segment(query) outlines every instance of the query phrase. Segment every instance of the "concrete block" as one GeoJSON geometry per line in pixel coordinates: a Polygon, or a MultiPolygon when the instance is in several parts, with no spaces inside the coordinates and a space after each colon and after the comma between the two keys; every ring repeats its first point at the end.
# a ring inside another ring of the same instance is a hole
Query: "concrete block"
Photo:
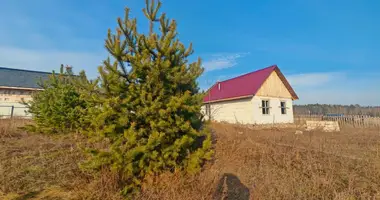
{"type": "Polygon", "coordinates": [[[319,129],[326,132],[339,132],[340,130],[340,129],[339,125],[337,121],[306,121],[306,130],[308,131],[312,130],[319,129]]]}

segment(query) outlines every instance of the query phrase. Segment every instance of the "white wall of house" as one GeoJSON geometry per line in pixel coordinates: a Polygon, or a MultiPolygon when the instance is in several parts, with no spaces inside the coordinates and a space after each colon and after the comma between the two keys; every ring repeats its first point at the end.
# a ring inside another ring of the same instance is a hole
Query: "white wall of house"
{"type": "Polygon", "coordinates": [[[23,99],[26,101],[32,100],[31,95],[32,91],[30,90],[14,89],[8,89],[0,88],[0,118],[3,117],[9,117],[11,114],[13,108],[13,116],[18,117],[28,117],[32,116],[24,111],[28,111],[27,110],[24,105],[20,103],[23,99]]]}
{"type": "MultiPolygon", "coordinates": [[[[293,103],[292,99],[288,98],[283,98],[265,97],[255,96],[252,98],[247,98],[241,99],[216,102],[210,104],[211,110],[211,116],[213,121],[222,122],[232,123],[251,124],[261,124],[284,123],[294,123],[293,112],[293,103]],[[269,100],[269,114],[263,114],[262,109],[262,100],[269,100]],[[281,102],[285,102],[286,108],[286,114],[282,114],[281,109],[281,102]]],[[[206,104],[202,108],[202,112],[206,114],[206,104]]],[[[209,119],[207,115],[205,119],[209,119]]]]}
{"type": "MultiPolygon", "coordinates": [[[[251,124],[253,120],[253,114],[252,97],[248,98],[232,100],[216,102],[210,104],[210,110],[211,118],[213,121],[233,123],[251,124]]],[[[206,114],[206,108],[207,104],[204,104],[206,105],[202,107],[202,111],[206,114]]],[[[209,119],[209,116],[206,116],[207,119],[209,119]]]]}
{"type": "Polygon", "coordinates": [[[293,111],[293,103],[292,99],[288,98],[281,98],[267,97],[255,96],[252,98],[253,118],[252,124],[261,124],[282,123],[292,123],[294,122],[293,111]],[[268,100],[269,102],[269,114],[263,114],[262,107],[262,100],[268,100]],[[281,109],[281,102],[285,102],[286,110],[286,114],[282,114],[281,109]]]}
{"type": "Polygon", "coordinates": [[[31,100],[31,96],[32,92],[31,90],[15,89],[10,89],[0,88],[0,103],[6,103],[17,102],[17,103],[22,101],[23,98],[26,101],[31,100]]]}

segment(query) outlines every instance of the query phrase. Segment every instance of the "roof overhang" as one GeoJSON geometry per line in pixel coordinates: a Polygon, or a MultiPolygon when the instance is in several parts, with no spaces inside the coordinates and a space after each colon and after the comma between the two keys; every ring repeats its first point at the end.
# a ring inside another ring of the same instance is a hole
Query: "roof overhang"
{"type": "Polygon", "coordinates": [[[25,90],[36,91],[40,91],[44,89],[39,88],[32,88],[18,87],[3,86],[0,86],[0,89],[8,89],[21,90],[25,90]]]}
{"type": "Polygon", "coordinates": [[[288,90],[292,97],[292,100],[298,100],[299,98],[292,87],[291,86],[287,80],[278,67],[277,67],[273,70],[276,72],[280,79],[288,90]]]}
{"type": "Polygon", "coordinates": [[[220,102],[234,100],[249,98],[251,98],[255,95],[247,95],[245,96],[241,96],[228,98],[215,100],[211,101],[203,102],[204,104],[211,103],[220,102]]]}

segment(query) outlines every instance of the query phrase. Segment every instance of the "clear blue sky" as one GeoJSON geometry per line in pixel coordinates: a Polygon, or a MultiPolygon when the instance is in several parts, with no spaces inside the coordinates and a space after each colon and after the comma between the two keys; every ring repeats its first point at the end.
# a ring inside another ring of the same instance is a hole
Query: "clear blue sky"
{"type": "MultiPolygon", "coordinates": [[[[315,103],[380,105],[380,11],[380,0],[291,0],[287,1],[279,0],[256,1],[248,0],[233,1],[229,0],[194,0],[190,1],[162,0],[163,6],[161,11],[166,13],[169,17],[177,20],[180,40],[186,44],[193,42],[196,56],[202,58],[206,71],[199,80],[200,87],[205,89],[215,82],[272,65],[277,64],[292,84],[300,97],[298,104],[315,103]]],[[[58,69],[61,63],[73,65],[75,70],[85,69],[92,78],[97,76],[97,67],[107,55],[103,47],[107,29],[116,27],[116,17],[124,15],[124,6],[132,8],[132,15],[138,18],[140,29],[146,29],[148,24],[141,13],[145,0],[114,0],[110,1],[74,0],[2,0],[0,8],[0,66],[47,71],[58,69]]]]}

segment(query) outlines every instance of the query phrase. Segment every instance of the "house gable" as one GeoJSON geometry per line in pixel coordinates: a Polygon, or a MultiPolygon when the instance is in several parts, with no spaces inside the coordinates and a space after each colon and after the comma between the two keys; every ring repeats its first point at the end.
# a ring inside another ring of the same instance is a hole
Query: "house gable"
{"type": "Polygon", "coordinates": [[[259,89],[255,95],[256,96],[272,97],[285,98],[292,98],[292,96],[288,89],[280,78],[277,71],[272,71],[268,78],[266,79],[259,89]]]}

